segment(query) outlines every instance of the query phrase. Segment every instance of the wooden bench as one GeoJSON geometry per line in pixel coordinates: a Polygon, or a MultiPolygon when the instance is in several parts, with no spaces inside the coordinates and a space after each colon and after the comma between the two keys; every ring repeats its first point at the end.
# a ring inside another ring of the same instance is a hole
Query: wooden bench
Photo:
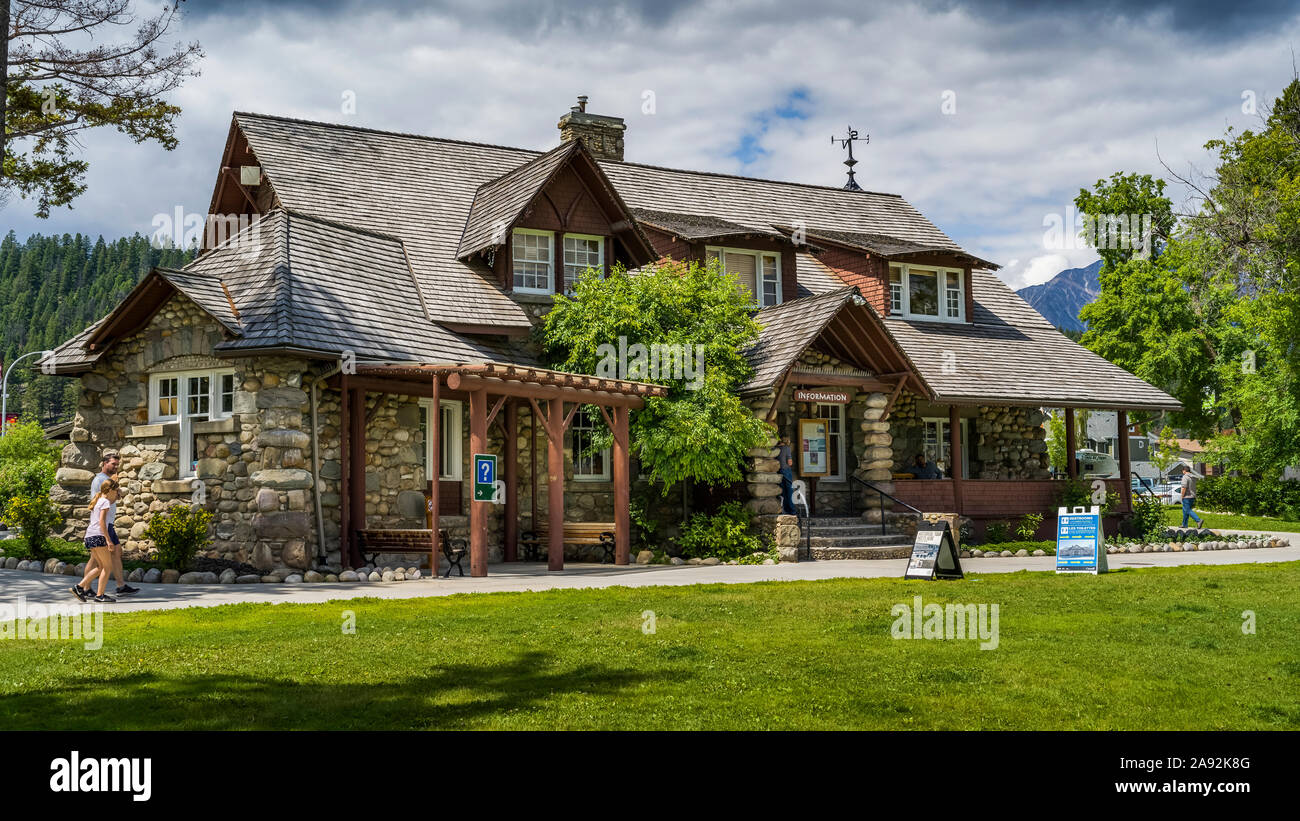
{"type": "MultiPolygon", "coordinates": [[[[563,544],[597,544],[602,546],[604,553],[604,561],[615,562],[615,542],[614,523],[606,522],[565,522],[563,526],[563,544]]],[[[525,559],[529,561],[540,561],[545,554],[549,543],[549,530],[544,527],[536,530],[524,532],[519,540],[524,549],[525,559]]]]}
{"type": "MultiPolygon", "coordinates": [[[[358,531],[359,549],[364,558],[369,553],[369,561],[373,563],[379,554],[388,553],[413,554],[429,554],[431,549],[431,531],[426,529],[381,529],[358,531]]],[[[449,577],[453,567],[463,576],[462,560],[469,551],[465,539],[451,539],[445,529],[439,529],[439,544],[443,555],[447,557],[449,564],[445,577],[449,577]]],[[[433,575],[437,575],[436,565],[432,570],[433,575]]]]}

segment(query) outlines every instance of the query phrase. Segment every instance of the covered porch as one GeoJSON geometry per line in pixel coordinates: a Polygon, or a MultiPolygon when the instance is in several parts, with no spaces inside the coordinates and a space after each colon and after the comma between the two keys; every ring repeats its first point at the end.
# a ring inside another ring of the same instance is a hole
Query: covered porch
{"type": "MultiPolygon", "coordinates": [[[[391,396],[416,397],[440,409],[448,399],[467,407],[466,455],[493,454],[501,468],[497,492],[467,497],[468,549],[471,576],[487,576],[491,545],[508,562],[518,561],[521,534],[520,487],[529,488],[531,530],[546,530],[547,570],[563,570],[566,525],[564,435],[583,406],[594,406],[611,434],[610,461],[615,565],[626,565],[631,560],[629,414],[649,397],[667,393],[661,386],[565,373],[538,368],[496,363],[453,365],[400,363],[367,363],[331,377],[329,384],[339,391],[339,531],[341,560],[346,567],[363,566],[360,533],[367,530],[367,426],[380,401],[391,396]],[[535,459],[524,460],[532,468],[529,482],[520,477],[520,415],[528,416],[530,432],[545,441],[546,474],[539,478],[535,459]],[[489,534],[489,513],[500,509],[500,537],[489,534]],[[501,443],[496,451],[490,446],[488,433],[496,427],[501,443]],[[538,488],[543,485],[547,499],[544,511],[538,507],[538,488]],[[368,412],[367,396],[377,397],[368,412]]],[[[427,544],[431,570],[439,566],[441,519],[449,509],[460,509],[459,482],[427,481],[427,528],[402,530],[406,544],[427,544]],[[458,494],[454,500],[441,498],[450,493],[458,494]]],[[[429,412],[423,433],[430,453],[440,454],[443,437],[461,437],[461,429],[443,430],[442,412],[429,412]]]]}

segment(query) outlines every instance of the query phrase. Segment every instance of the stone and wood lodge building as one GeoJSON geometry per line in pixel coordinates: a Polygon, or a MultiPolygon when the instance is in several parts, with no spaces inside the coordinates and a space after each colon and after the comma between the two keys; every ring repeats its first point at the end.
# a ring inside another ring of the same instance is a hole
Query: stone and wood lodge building
{"type": "MultiPolygon", "coordinates": [[[[427,528],[426,497],[433,497],[434,528],[469,537],[472,572],[486,573],[488,562],[517,558],[520,532],[559,520],[615,523],[618,562],[629,560],[628,490],[636,480],[627,440],[628,414],[662,389],[654,385],[554,372],[539,362],[528,335],[554,299],[583,269],[638,268],[662,259],[718,261],[752,293],[762,335],[745,354],[754,369],[740,396],[797,443],[799,419],[825,419],[828,463],[812,494],[815,513],[881,522],[877,494],[863,480],[922,510],[988,519],[1050,510],[1056,485],[1049,477],[1041,407],[1102,408],[1121,412],[1178,408],[1173,398],[1063,337],[991,272],[997,267],[966,252],[900,196],[648,166],[623,160],[624,121],[586,113],[584,101],[560,119],[561,144],[543,152],[243,113],[234,114],[208,211],[237,227],[182,270],[152,270],[115,310],[53,353],[55,372],[80,378],[81,399],[54,491],[72,530],[84,526],[88,485],[102,452],[120,451],[125,492],[118,521],[127,549],[140,548],[147,518],[171,501],[199,497],[215,514],[213,554],[266,568],[355,565],[362,531],[427,528]],[[469,459],[477,452],[499,455],[506,503],[473,502],[469,459]],[[593,414],[573,412],[593,404],[615,435],[610,451],[588,449],[593,414]],[[920,451],[942,465],[946,479],[905,479],[920,451]]],[[[752,452],[739,493],[789,554],[791,518],[781,518],[775,447],[752,452]]],[[[562,568],[566,549],[558,528],[550,528],[548,566],[562,568]]],[[[569,558],[592,555],[570,544],[569,558]]]]}

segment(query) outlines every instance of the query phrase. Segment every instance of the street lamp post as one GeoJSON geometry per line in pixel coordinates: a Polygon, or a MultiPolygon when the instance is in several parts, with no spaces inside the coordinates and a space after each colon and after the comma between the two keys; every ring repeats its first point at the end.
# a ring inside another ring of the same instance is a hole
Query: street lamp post
{"type": "Polygon", "coordinates": [[[7,431],[7,385],[9,376],[15,366],[24,359],[28,357],[41,355],[48,352],[44,351],[33,351],[18,357],[13,361],[5,371],[2,379],[0,379],[0,436],[6,435],[7,431]]]}

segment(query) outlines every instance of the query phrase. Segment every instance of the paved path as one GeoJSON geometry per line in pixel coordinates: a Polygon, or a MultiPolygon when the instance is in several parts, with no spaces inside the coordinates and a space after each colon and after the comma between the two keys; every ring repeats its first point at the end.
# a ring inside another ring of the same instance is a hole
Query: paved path
{"type": "MultiPolygon", "coordinates": [[[[491,565],[487,578],[458,577],[395,582],[229,585],[136,584],[141,593],[106,607],[106,612],[205,607],[244,602],[313,603],[364,597],[395,599],[475,593],[630,586],[679,585],[903,576],[906,559],[888,560],[834,560],[763,566],[628,566],[570,563],[564,572],[549,573],[543,564],[521,563],[491,565]]],[[[1256,563],[1300,561],[1300,537],[1295,547],[1179,553],[1124,554],[1108,556],[1111,570],[1133,567],[1256,563]]],[[[28,603],[78,605],[69,590],[73,577],[0,569],[0,604],[15,604],[20,597],[28,603]]],[[[1054,556],[1020,558],[964,559],[962,568],[969,573],[986,573],[1054,570],[1054,556]]]]}

